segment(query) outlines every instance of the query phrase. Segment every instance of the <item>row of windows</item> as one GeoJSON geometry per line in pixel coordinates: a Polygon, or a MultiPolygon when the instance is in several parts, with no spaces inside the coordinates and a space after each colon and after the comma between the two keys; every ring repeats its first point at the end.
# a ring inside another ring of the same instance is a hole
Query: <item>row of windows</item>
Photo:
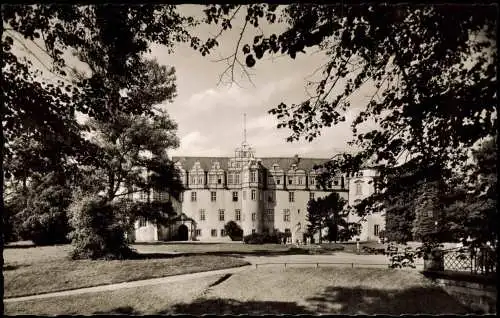
{"type": "MultiPolygon", "coordinates": [[[[266,209],[264,216],[263,214],[263,219],[267,221],[274,221],[274,214],[275,214],[273,209],[266,209]]],[[[286,222],[290,222],[290,209],[284,209],[283,212],[283,221],[286,222]]],[[[205,209],[200,209],[199,212],[199,221],[206,221],[206,213],[205,209]]],[[[224,209],[220,209],[218,210],[219,216],[219,221],[225,221],[225,215],[226,217],[225,211],[224,209]]],[[[240,209],[236,209],[234,213],[234,219],[237,221],[241,221],[241,211],[240,209]]],[[[257,220],[257,213],[253,212],[251,215],[252,222],[257,220]]],[[[298,209],[298,214],[300,214],[300,209],[298,209]]]]}
{"type": "MultiPolygon", "coordinates": [[[[297,185],[306,185],[306,176],[284,176],[268,175],[268,184],[271,185],[276,184],[281,185],[284,177],[288,181],[287,184],[290,185],[296,184],[297,185]]],[[[190,175],[189,180],[190,185],[204,185],[205,177],[203,172],[202,174],[190,175]]],[[[208,174],[208,184],[224,184],[224,175],[218,174],[208,174]]],[[[240,173],[229,172],[227,175],[227,184],[240,184],[241,180],[240,173]]],[[[262,182],[262,174],[255,171],[251,171],[250,176],[250,183],[262,182]]],[[[309,176],[309,185],[316,185],[316,176],[309,176]]],[[[341,181],[341,177],[337,177],[333,179],[334,185],[339,185],[341,181]]]]}
{"type": "MultiPolygon", "coordinates": [[[[210,233],[212,237],[217,237],[218,232],[217,229],[211,229],[210,233]]],[[[196,229],[195,233],[197,237],[200,236],[202,236],[202,230],[200,229],[196,229]]],[[[225,230],[224,229],[220,229],[220,235],[221,237],[225,237],[227,234],[225,230]]],[[[285,231],[285,233],[289,233],[292,231],[288,228],[286,228],[285,231]]],[[[267,229],[263,229],[264,234],[265,233],[269,233],[269,229],[265,228],[267,229]]],[[[252,234],[254,234],[256,233],[256,229],[252,229],[252,234]]]]}
{"type": "MultiPolygon", "coordinates": [[[[211,229],[211,236],[213,237],[217,237],[217,233],[218,233],[217,229],[211,229]]],[[[196,229],[195,233],[197,237],[198,236],[202,236],[202,230],[200,229],[196,229]]],[[[223,229],[220,230],[220,235],[221,237],[225,237],[227,235],[225,230],[223,229]]]]}
{"type": "MultiPolygon", "coordinates": [[[[191,199],[192,203],[197,201],[197,192],[192,190],[191,195],[191,199]]],[[[233,203],[238,201],[238,192],[233,190],[232,195],[232,199],[233,203]]],[[[216,202],[217,196],[217,192],[215,191],[211,191],[211,202],[216,202]]],[[[251,190],[251,200],[256,201],[257,199],[257,191],[255,190],[251,190]]],[[[268,197],[268,202],[273,202],[275,198],[274,197],[274,193],[270,193],[268,197]]],[[[289,192],[289,202],[294,202],[294,192],[289,192]]],[[[262,192],[259,192],[259,200],[262,200],[263,198],[262,192]]],[[[314,193],[310,191],[310,199],[314,199],[314,193]]],[[[243,191],[243,200],[246,200],[246,191],[243,191]]]]}

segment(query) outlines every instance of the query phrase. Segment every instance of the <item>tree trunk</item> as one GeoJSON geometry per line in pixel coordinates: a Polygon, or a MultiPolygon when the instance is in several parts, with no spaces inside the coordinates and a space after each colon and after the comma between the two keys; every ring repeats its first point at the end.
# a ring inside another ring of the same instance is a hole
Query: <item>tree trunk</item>
{"type": "Polygon", "coordinates": [[[322,242],[322,222],[320,219],[319,228],[319,244],[323,243],[322,242]]]}

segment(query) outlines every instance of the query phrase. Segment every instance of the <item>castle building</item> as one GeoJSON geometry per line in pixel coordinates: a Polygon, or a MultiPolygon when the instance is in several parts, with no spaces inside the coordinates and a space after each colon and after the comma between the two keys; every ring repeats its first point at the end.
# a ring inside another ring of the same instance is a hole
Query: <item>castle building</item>
{"type": "MultiPolygon", "coordinates": [[[[276,230],[291,234],[291,242],[304,242],[307,225],[307,204],[310,199],[326,196],[335,191],[350,204],[354,205],[374,191],[372,179],[376,177],[376,171],[367,167],[355,174],[341,174],[334,177],[326,190],[319,187],[316,178],[320,172],[314,167],[330,160],[326,159],[290,157],[286,158],[256,158],[254,149],[244,141],[241,146],[236,149],[233,157],[173,157],[176,166],[179,170],[185,189],[179,201],[171,199],[178,215],[172,225],[166,228],[145,220],[136,221],[134,237],[135,242],[180,240],[215,241],[231,241],[224,229],[224,225],[233,219],[243,230],[243,235],[254,233],[268,233],[276,230]]],[[[354,238],[362,241],[378,239],[378,233],[383,227],[383,218],[379,215],[368,217],[362,224],[361,234],[354,238]]],[[[355,215],[349,215],[349,221],[360,221],[355,215]]]]}

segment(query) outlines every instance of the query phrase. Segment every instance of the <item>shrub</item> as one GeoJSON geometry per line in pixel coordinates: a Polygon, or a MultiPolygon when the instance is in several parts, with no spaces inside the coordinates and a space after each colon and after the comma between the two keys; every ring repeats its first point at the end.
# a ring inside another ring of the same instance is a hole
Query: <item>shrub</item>
{"type": "Polygon", "coordinates": [[[224,228],[227,234],[231,239],[233,241],[241,241],[243,237],[243,231],[239,225],[235,222],[234,221],[230,221],[226,224],[225,224],[224,228]]]}
{"type": "Polygon", "coordinates": [[[251,244],[279,244],[283,242],[283,238],[291,236],[291,234],[288,234],[277,231],[276,231],[272,233],[255,233],[247,235],[243,238],[244,243],[251,244]]]}
{"type": "Polygon", "coordinates": [[[121,205],[107,202],[98,196],[84,196],[74,200],[69,208],[70,218],[70,223],[73,229],[70,235],[74,249],[71,254],[72,259],[123,259],[132,257],[134,253],[128,246],[125,234],[130,228],[130,223],[121,205]]]}

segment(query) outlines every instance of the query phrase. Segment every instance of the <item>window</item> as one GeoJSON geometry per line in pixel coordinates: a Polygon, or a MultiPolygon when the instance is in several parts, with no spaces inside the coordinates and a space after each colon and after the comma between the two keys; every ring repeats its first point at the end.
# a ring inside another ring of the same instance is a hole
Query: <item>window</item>
{"type": "Polygon", "coordinates": [[[283,212],[283,221],[286,222],[290,222],[290,210],[288,209],[284,209],[283,212]]]}
{"type": "MultiPolygon", "coordinates": [[[[241,174],[237,173],[234,175],[235,179],[234,183],[236,184],[240,184],[240,175],[241,174]]],[[[239,167],[239,164],[238,165],[239,167]]]]}
{"type": "Polygon", "coordinates": [[[281,179],[281,177],[276,177],[275,181],[276,179],[276,184],[279,185],[280,185],[281,179]]]}
{"type": "Polygon", "coordinates": [[[235,220],[237,221],[241,221],[241,210],[237,209],[235,211],[235,220]]]}
{"type": "Polygon", "coordinates": [[[243,200],[246,200],[246,191],[243,191],[243,200]]]}
{"type": "Polygon", "coordinates": [[[203,176],[199,176],[198,179],[198,184],[203,185],[204,183],[204,182],[203,178],[204,180],[203,176]]]}
{"type": "Polygon", "coordinates": [[[195,234],[197,236],[201,236],[201,229],[196,229],[195,234]]]}
{"type": "Polygon", "coordinates": [[[179,201],[182,202],[184,201],[184,194],[185,193],[181,192],[179,197],[179,201]]]}
{"type": "Polygon", "coordinates": [[[270,185],[274,184],[274,177],[272,176],[268,176],[268,184],[270,185]]]}
{"type": "Polygon", "coordinates": [[[139,227],[145,227],[147,226],[147,222],[146,218],[142,217],[139,217],[139,227]]]}
{"type": "Polygon", "coordinates": [[[290,175],[288,178],[288,184],[291,185],[293,184],[293,179],[290,175]]]}
{"type": "Polygon", "coordinates": [[[219,211],[219,221],[224,221],[224,211],[225,210],[221,209],[219,211]]]}
{"type": "Polygon", "coordinates": [[[289,192],[289,202],[294,202],[294,192],[289,192]]]}
{"type": "Polygon", "coordinates": [[[360,183],[356,183],[356,195],[362,195],[362,184],[360,183]]]}
{"type": "Polygon", "coordinates": [[[256,233],[256,229],[252,229],[252,234],[255,234],[256,233]]]}
{"type": "Polygon", "coordinates": [[[227,177],[228,177],[228,184],[233,184],[233,173],[229,173],[227,177]]]}
{"type": "Polygon", "coordinates": [[[251,190],[251,200],[254,200],[255,202],[256,198],[256,190],[251,190]]]}
{"type": "Polygon", "coordinates": [[[212,229],[211,232],[211,236],[213,237],[217,237],[217,230],[216,229],[212,229]]]}
{"type": "Polygon", "coordinates": [[[254,211],[251,216],[252,220],[252,221],[256,221],[257,215],[254,211]]]}
{"type": "Polygon", "coordinates": [[[194,191],[192,191],[191,194],[191,200],[192,202],[196,202],[197,200],[197,193],[194,191]]]}
{"type": "Polygon", "coordinates": [[[267,209],[266,212],[266,219],[269,221],[274,221],[274,210],[272,209],[267,209]]]}
{"type": "Polygon", "coordinates": [[[298,209],[297,212],[297,214],[300,214],[300,209],[298,209]]]}
{"type": "Polygon", "coordinates": [[[271,191],[268,195],[268,202],[273,202],[274,200],[274,193],[272,192],[271,191]]]}
{"type": "Polygon", "coordinates": [[[433,211],[432,210],[428,210],[427,213],[427,217],[432,218],[433,216],[433,211]]]}
{"type": "Polygon", "coordinates": [[[310,200],[314,200],[315,198],[315,193],[314,192],[310,192],[310,200]]]}
{"type": "Polygon", "coordinates": [[[232,200],[233,202],[237,202],[238,200],[238,193],[237,191],[233,191],[232,194],[232,200]]]}
{"type": "Polygon", "coordinates": [[[195,176],[191,176],[190,180],[190,184],[195,185],[196,183],[196,177],[195,176]]]}
{"type": "Polygon", "coordinates": [[[218,184],[222,184],[222,178],[220,175],[218,179],[218,184]]]}
{"type": "Polygon", "coordinates": [[[314,185],[315,183],[315,178],[316,180],[315,176],[310,176],[310,185],[314,185]]]}
{"type": "Polygon", "coordinates": [[[263,193],[261,192],[259,192],[259,200],[262,201],[263,199],[263,193]]]}
{"type": "Polygon", "coordinates": [[[215,175],[211,174],[209,176],[209,183],[211,184],[215,183],[215,175]]]}
{"type": "Polygon", "coordinates": [[[200,209],[199,212],[199,217],[200,221],[205,221],[206,217],[205,215],[205,211],[204,209],[200,209]]]}
{"type": "Polygon", "coordinates": [[[251,171],[250,180],[250,182],[255,183],[253,182],[257,182],[257,172],[255,171],[251,171]]]}
{"type": "Polygon", "coordinates": [[[215,191],[211,191],[211,201],[214,202],[216,201],[216,192],[215,191]]]}
{"type": "Polygon", "coordinates": [[[148,193],[144,191],[141,191],[140,194],[140,200],[144,201],[147,200],[148,193]]]}
{"type": "Polygon", "coordinates": [[[379,234],[379,226],[380,225],[376,224],[374,226],[374,236],[378,236],[379,234]]]}
{"type": "Polygon", "coordinates": [[[227,236],[226,235],[226,233],[224,229],[221,229],[220,232],[221,237],[227,236]]]}
{"type": "Polygon", "coordinates": [[[301,185],[303,184],[303,177],[298,177],[298,184],[301,185]]]}

